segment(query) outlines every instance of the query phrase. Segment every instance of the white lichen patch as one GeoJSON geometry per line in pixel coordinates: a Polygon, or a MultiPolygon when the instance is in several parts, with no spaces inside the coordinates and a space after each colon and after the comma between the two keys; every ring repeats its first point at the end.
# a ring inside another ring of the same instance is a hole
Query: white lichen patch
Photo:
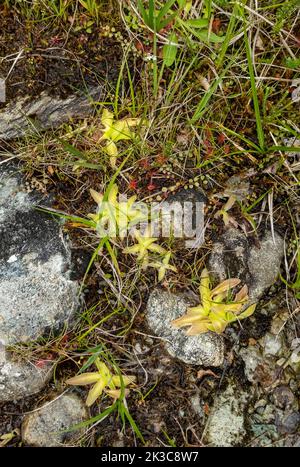
{"type": "Polygon", "coordinates": [[[241,444],[246,434],[246,431],[244,423],[244,414],[246,405],[249,397],[248,394],[242,391],[233,385],[229,385],[224,392],[216,396],[212,410],[208,422],[206,437],[208,445],[219,447],[229,447],[241,444]]]}

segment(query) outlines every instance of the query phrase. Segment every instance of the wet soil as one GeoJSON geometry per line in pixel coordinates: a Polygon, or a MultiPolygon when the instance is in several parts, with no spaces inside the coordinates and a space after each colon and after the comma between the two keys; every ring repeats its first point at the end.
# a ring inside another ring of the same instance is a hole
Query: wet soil
{"type": "MultiPolygon", "coordinates": [[[[90,86],[115,81],[118,75],[122,56],[122,48],[119,42],[112,38],[103,37],[101,23],[86,27],[87,18],[83,15],[76,31],[73,24],[69,22],[64,23],[46,20],[37,22],[27,21],[6,9],[4,5],[0,5],[0,71],[0,77],[6,80],[6,102],[28,95],[35,96],[46,90],[49,94],[64,98],[78,90],[85,89],[90,86]]],[[[0,104],[0,109],[6,105],[0,104]]]]}

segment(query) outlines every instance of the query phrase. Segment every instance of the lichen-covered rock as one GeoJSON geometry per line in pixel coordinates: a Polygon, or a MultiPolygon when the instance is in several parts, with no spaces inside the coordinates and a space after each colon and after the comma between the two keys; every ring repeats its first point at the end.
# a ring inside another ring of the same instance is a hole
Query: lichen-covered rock
{"type": "Polygon", "coordinates": [[[70,279],[71,265],[71,253],[69,245],[63,235],[61,226],[58,221],[47,214],[34,210],[35,199],[33,195],[25,193],[19,176],[12,170],[4,170],[0,165],[0,341],[5,345],[11,345],[20,342],[25,342],[36,339],[46,332],[58,330],[73,317],[78,307],[78,284],[70,279]]]}
{"type": "Polygon", "coordinates": [[[259,244],[254,243],[240,231],[234,228],[230,228],[220,237],[219,241],[214,244],[209,261],[209,271],[220,281],[224,280],[229,277],[237,277],[249,287],[249,296],[251,301],[257,301],[262,295],[277,279],[284,251],[284,245],[283,238],[275,231],[273,240],[271,232],[265,233],[263,237],[259,240],[259,244]]]}
{"type": "Polygon", "coordinates": [[[239,350],[239,354],[245,364],[245,374],[248,380],[253,383],[259,384],[264,388],[266,388],[274,383],[278,379],[280,372],[280,368],[276,365],[281,356],[285,360],[290,351],[287,347],[285,338],[284,325],[287,313],[283,311],[276,314],[271,323],[270,332],[267,333],[253,345],[239,350]]]}
{"type": "Polygon", "coordinates": [[[224,359],[224,342],[223,337],[211,332],[206,333],[194,336],[187,336],[183,329],[173,328],[171,321],[183,315],[190,304],[182,295],[176,295],[157,288],[150,294],[147,305],[146,312],[146,317],[150,330],[164,341],[166,350],[173,356],[188,364],[211,366],[221,366],[224,359]]]}
{"type": "Polygon", "coordinates": [[[0,140],[8,140],[24,136],[24,135],[34,131],[34,126],[39,130],[44,130],[50,128],[54,128],[73,118],[82,118],[90,115],[93,111],[93,100],[97,101],[101,100],[101,96],[103,91],[101,87],[90,88],[87,94],[78,94],[72,95],[65,99],[57,98],[50,96],[44,92],[34,100],[30,97],[22,98],[15,102],[9,104],[0,111],[0,140]]]}
{"type": "Polygon", "coordinates": [[[75,445],[80,437],[84,434],[84,430],[78,430],[67,432],[67,430],[75,425],[84,421],[90,416],[87,408],[81,399],[76,394],[63,394],[52,401],[45,404],[38,410],[26,416],[22,425],[22,436],[23,442],[27,445],[39,447],[47,447],[70,446],[75,445]]]}
{"type": "Polygon", "coordinates": [[[249,394],[232,385],[230,383],[226,390],[215,397],[214,403],[209,416],[206,434],[206,441],[210,446],[221,447],[229,447],[239,445],[241,445],[246,434],[244,415],[249,398],[249,394]]]}
{"type": "Polygon", "coordinates": [[[270,386],[278,379],[278,369],[276,365],[276,358],[263,355],[262,350],[257,346],[251,346],[242,349],[238,352],[245,364],[245,374],[248,380],[249,381],[256,384],[260,384],[264,389],[270,386]]]}
{"type": "Polygon", "coordinates": [[[52,375],[51,366],[45,365],[41,368],[36,367],[35,365],[24,361],[13,361],[5,349],[0,343],[0,402],[15,401],[39,392],[46,384],[52,375]]]}
{"type": "Polygon", "coordinates": [[[249,429],[249,433],[251,438],[251,446],[292,446],[297,445],[299,438],[300,418],[298,400],[288,386],[284,385],[279,385],[268,390],[266,394],[266,398],[255,404],[254,410],[248,410],[247,425],[249,429]]]}

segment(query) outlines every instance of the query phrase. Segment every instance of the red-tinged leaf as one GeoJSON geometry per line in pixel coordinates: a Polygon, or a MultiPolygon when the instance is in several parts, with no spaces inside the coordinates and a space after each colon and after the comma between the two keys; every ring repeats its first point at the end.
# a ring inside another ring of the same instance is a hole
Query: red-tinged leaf
{"type": "Polygon", "coordinates": [[[137,181],[135,180],[131,180],[128,185],[128,189],[133,190],[135,190],[137,187],[137,181]]]}
{"type": "Polygon", "coordinates": [[[221,25],[221,20],[219,18],[215,18],[212,23],[212,31],[217,34],[219,33],[221,25]]]}
{"type": "Polygon", "coordinates": [[[217,137],[217,141],[219,145],[225,144],[224,143],[226,139],[226,135],[224,133],[220,133],[217,137]]]}

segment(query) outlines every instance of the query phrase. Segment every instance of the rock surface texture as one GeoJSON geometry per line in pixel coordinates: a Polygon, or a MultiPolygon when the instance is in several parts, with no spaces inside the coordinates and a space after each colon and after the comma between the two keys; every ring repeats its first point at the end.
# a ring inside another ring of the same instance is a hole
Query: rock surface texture
{"type": "Polygon", "coordinates": [[[266,232],[263,237],[259,240],[258,244],[254,243],[240,231],[231,227],[220,238],[214,245],[209,260],[209,269],[211,273],[215,275],[217,280],[221,281],[231,277],[236,277],[240,278],[242,282],[248,285],[249,291],[249,296],[251,301],[257,301],[268,288],[276,281],[283,256],[284,250],[284,245],[283,238],[275,231],[273,240],[271,232],[266,232]]]}
{"type": "Polygon", "coordinates": [[[13,361],[3,345],[1,345],[0,350],[0,402],[5,402],[18,400],[39,392],[48,382],[52,375],[51,366],[46,364],[43,368],[39,368],[32,363],[26,362],[13,361]]]}
{"type": "MultiPolygon", "coordinates": [[[[77,295],[78,291],[78,284],[70,279],[71,267],[71,251],[67,240],[63,235],[61,225],[48,214],[33,209],[37,201],[34,195],[26,193],[22,185],[22,180],[15,168],[4,169],[0,165],[0,343],[5,346],[32,341],[48,333],[57,331],[73,320],[79,304],[77,295]]],[[[12,369],[10,377],[1,381],[2,389],[0,395],[0,400],[7,400],[11,397],[18,398],[22,395],[20,391],[20,382],[23,377],[24,383],[32,378],[33,365],[19,367],[7,362],[5,356],[0,363],[0,376],[6,374],[10,364],[12,369]],[[14,393],[14,380],[16,384],[14,393]]],[[[40,385],[38,381],[33,381],[32,391],[28,387],[25,393],[34,393],[40,385]]]]}
{"type": "Polygon", "coordinates": [[[102,87],[95,87],[88,90],[87,94],[78,94],[72,95],[65,99],[57,98],[50,96],[44,91],[37,99],[27,98],[23,98],[6,106],[0,113],[0,140],[9,140],[23,136],[29,132],[36,130],[44,130],[57,127],[72,118],[85,118],[93,112],[92,100],[98,101],[101,100],[102,91],[102,87]]]}
{"type": "Polygon", "coordinates": [[[49,447],[70,446],[74,445],[79,438],[83,435],[83,430],[79,430],[67,432],[62,432],[69,428],[87,419],[89,415],[87,407],[76,394],[64,394],[47,403],[42,407],[34,412],[26,416],[22,425],[22,436],[23,442],[27,445],[39,447],[49,447]]]}
{"type": "Polygon", "coordinates": [[[184,330],[173,328],[171,321],[183,315],[190,304],[183,296],[172,294],[157,288],[150,295],[147,305],[146,316],[150,330],[164,341],[166,349],[170,355],[177,358],[186,363],[195,365],[216,366],[221,366],[224,359],[224,344],[223,337],[210,332],[194,336],[187,336],[184,330]]]}
{"type": "Polygon", "coordinates": [[[244,413],[248,399],[248,394],[231,385],[230,384],[224,392],[216,396],[212,410],[209,417],[206,437],[210,446],[223,447],[229,447],[238,445],[242,443],[246,433],[244,422],[244,413]]]}

